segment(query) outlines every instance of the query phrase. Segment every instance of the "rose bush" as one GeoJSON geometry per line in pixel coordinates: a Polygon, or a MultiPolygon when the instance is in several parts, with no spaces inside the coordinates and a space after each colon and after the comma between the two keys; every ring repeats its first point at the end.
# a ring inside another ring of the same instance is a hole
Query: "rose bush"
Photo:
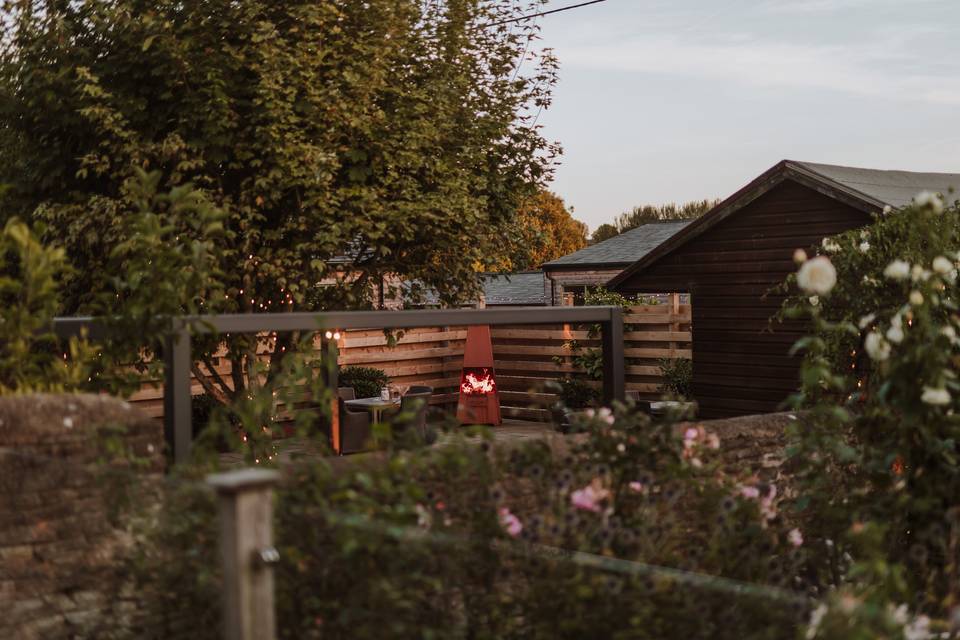
{"type": "Polygon", "coordinates": [[[956,204],[946,206],[940,197],[924,193],[905,209],[885,212],[868,229],[852,230],[822,243],[823,254],[804,261],[794,280],[802,291],[785,303],[784,316],[809,318],[814,331],[795,346],[804,353],[800,390],[792,400],[794,407],[806,409],[791,431],[789,453],[799,489],[791,501],[795,515],[806,523],[806,540],[822,559],[815,580],[821,590],[839,589],[848,596],[848,615],[871,601],[862,595],[867,584],[857,569],[869,560],[850,532],[877,527],[873,561],[887,564],[902,577],[896,596],[909,607],[909,612],[881,619],[913,620],[918,616],[949,616],[960,600],[957,545],[960,479],[960,420],[956,414],[960,393],[957,371],[960,359],[957,267],[960,262],[960,212],[956,204]],[[810,302],[809,293],[818,295],[817,305],[810,302]]]}

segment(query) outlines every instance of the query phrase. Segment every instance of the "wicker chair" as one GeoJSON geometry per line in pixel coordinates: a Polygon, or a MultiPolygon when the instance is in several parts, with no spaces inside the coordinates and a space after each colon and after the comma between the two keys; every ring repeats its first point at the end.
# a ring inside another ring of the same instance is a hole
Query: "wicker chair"
{"type": "Polygon", "coordinates": [[[424,394],[424,393],[432,395],[434,390],[432,386],[416,385],[411,385],[408,389],[405,395],[416,394],[424,394]]]}
{"type": "Polygon", "coordinates": [[[356,396],[354,388],[350,387],[339,387],[337,391],[338,391],[338,397],[344,400],[355,400],[356,396]]]}
{"type": "Polygon", "coordinates": [[[399,411],[395,418],[394,423],[399,429],[414,431],[420,438],[426,438],[427,434],[426,418],[430,400],[433,391],[432,387],[424,386],[413,387],[402,397],[399,411]]]}
{"type": "MultiPolygon", "coordinates": [[[[372,434],[370,414],[366,411],[354,411],[349,409],[342,394],[338,399],[339,409],[340,441],[341,453],[346,454],[368,450],[372,434]]],[[[351,395],[353,395],[353,389],[349,389],[351,395]]]]}

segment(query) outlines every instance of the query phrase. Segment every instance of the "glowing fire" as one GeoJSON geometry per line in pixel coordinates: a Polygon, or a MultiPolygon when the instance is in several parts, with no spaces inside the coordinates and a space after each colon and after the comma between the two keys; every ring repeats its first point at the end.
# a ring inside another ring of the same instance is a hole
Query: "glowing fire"
{"type": "Polygon", "coordinates": [[[496,391],[496,386],[494,378],[490,373],[489,369],[485,368],[480,370],[479,376],[476,372],[466,372],[463,377],[463,381],[461,385],[461,391],[466,394],[488,394],[496,391]]]}

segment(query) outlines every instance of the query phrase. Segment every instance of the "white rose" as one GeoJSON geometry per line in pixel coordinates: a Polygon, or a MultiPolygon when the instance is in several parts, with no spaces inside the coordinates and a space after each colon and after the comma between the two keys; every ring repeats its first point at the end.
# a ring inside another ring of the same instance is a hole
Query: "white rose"
{"type": "Polygon", "coordinates": [[[864,241],[859,244],[859,249],[861,253],[866,253],[870,250],[870,245],[868,241],[864,241]]]}
{"type": "Polygon", "coordinates": [[[809,296],[808,302],[813,306],[818,306],[819,304],[819,297],[815,295],[810,297],[809,296]]]}
{"type": "Polygon", "coordinates": [[[892,213],[893,212],[893,208],[889,205],[885,205],[882,211],[884,215],[888,215],[892,213]]]}
{"type": "Polygon", "coordinates": [[[793,261],[797,264],[801,264],[807,261],[808,257],[806,251],[799,248],[794,251],[793,256],[793,261]]]}
{"type": "Polygon", "coordinates": [[[912,290],[909,296],[909,300],[910,304],[914,306],[918,306],[922,305],[924,300],[923,296],[920,291],[912,290]]]}
{"type": "Polygon", "coordinates": [[[836,284],[837,278],[836,270],[829,259],[824,256],[818,256],[804,263],[800,268],[797,275],[797,284],[807,293],[822,295],[828,294],[836,284]]]}
{"type": "Polygon", "coordinates": [[[859,329],[863,330],[864,329],[873,323],[876,318],[876,313],[871,313],[860,318],[858,324],[859,329]]]}
{"type": "Polygon", "coordinates": [[[901,326],[892,325],[885,334],[888,341],[894,344],[900,344],[904,338],[904,333],[901,326]]]}
{"type": "Polygon", "coordinates": [[[895,280],[904,280],[910,276],[910,265],[905,261],[897,259],[891,262],[885,269],[883,273],[887,278],[895,280]]]}
{"type": "Polygon", "coordinates": [[[926,281],[930,278],[931,273],[925,269],[920,265],[914,265],[911,270],[911,277],[912,281],[916,282],[921,281],[926,281]]]}
{"type": "Polygon", "coordinates": [[[824,238],[821,244],[822,248],[828,253],[835,253],[840,251],[841,247],[837,242],[830,238],[824,238]]]}
{"type": "Polygon", "coordinates": [[[933,271],[941,275],[947,275],[954,269],[954,265],[950,260],[943,256],[938,256],[932,262],[933,271]]]}
{"type": "Polygon", "coordinates": [[[876,361],[883,361],[889,358],[891,351],[891,346],[878,332],[873,331],[867,335],[865,342],[865,348],[870,358],[876,361]]]}
{"type": "Polygon", "coordinates": [[[946,389],[940,388],[924,387],[921,398],[924,403],[935,406],[944,406],[950,404],[951,400],[951,395],[946,389]]]}
{"type": "Polygon", "coordinates": [[[914,201],[917,206],[931,209],[935,213],[941,213],[943,210],[943,202],[939,195],[928,191],[924,191],[914,196],[914,201]]]}

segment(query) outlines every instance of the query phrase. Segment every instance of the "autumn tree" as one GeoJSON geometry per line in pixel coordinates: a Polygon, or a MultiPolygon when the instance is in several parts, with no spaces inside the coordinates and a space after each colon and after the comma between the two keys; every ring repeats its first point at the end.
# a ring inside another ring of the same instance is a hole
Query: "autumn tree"
{"type": "Polygon", "coordinates": [[[681,204],[671,203],[660,205],[644,205],[635,207],[631,210],[623,213],[611,224],[607,223],[599,226],[591,236],[591,242],[600,242],[616,235],[645,224],[662,221],[695,219],[703,215],[715,206],[719,200],[703,200],[686,202],[681,204]]]}
{"type": "Polygon", "coordinates": [[[586,246],[588,227],[574,218],[562,199],[551,191],[543,190],[533,197],[526,200],[520,208],[515,222],[513,240],[508,249],[501,270],[516,271],[538,267],[544,263],[576,251],[586,246]]]}
{"type": "MultiPolygon", "coordinates": [[[[536,29],[529,22],[503,23],[538,6],[506,0],[450,0],[440,3],[411,0],[204,0],[22,0],[7,3],[0,52],[0,182],[6,186],[0,198],[0,212],[27,216],[46,230],[44,239],[64,248],[75,269],[64,283],[63,313],[115,314],[126,296],[141,288],[142,277],[117,266],[117,247],[135,248],[139,264],[149,269],[191,260],[154,260],[149,252],[202,250],[208,270],[199,290],[181,286],[181,311],[196,303],[209,314],[360,307],[368,302],[370,285],[386,273],[425,284],[446,303],[475,297],[480,288],[475,264],[491,264],[503,236],[514,227],[517,209],[548,177],[556,147],[543,138],[529,114],[549,105],[557,67],[550,53],[532,56],[527,46],[536,29]],[[217,212],[217,237],[176,205],[189,192],[192,205],[217,212]],[[146,197],[156,218],[134,223],[146,197]],[[346,275],[337,271],[338,255],[348,260],[346,275]],[[130,233],[154,235],[136,242],[130,233]]],[[[233,370],[241,375],[230,384],[207,390],[227,399],[243,391],[253,351],[243,337],[228,339],[233,370]]],[[[150,281],[179,279],[183,273],[157,271],[150,281]]]]}

